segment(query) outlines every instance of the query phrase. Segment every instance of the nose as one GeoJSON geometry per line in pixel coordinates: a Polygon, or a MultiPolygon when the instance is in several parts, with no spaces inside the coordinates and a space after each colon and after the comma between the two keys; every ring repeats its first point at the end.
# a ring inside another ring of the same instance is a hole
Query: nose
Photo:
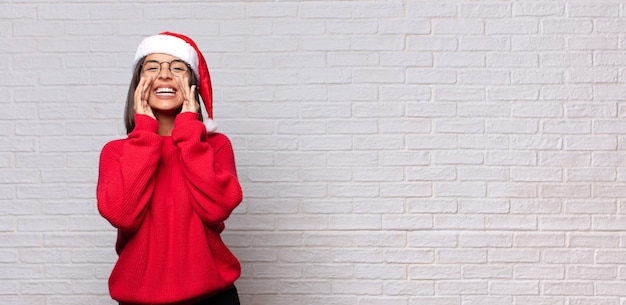
{"type": "Polygon", "coordinates": [[[160,70],[158,76],[159,78],[168,79],[166,78],[171,78],[172,76],[169,65],[170,64],[166,62],[162,62],[161,64],[160,62],[160,70]],[[164,64],[168,64],[166,66],[162,65],[164,64]]]}

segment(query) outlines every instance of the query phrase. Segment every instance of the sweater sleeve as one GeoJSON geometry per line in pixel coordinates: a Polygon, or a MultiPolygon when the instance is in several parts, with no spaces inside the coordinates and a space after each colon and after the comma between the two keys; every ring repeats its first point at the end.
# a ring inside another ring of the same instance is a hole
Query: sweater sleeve
{"type": "Polygon", "coordinates": [[[158,127],[157,121],[145,115],[135,115],[135,127],[125,140],[113,141],[104,146],[101,153],[97,189],[97,203],[100,214],[114,226],[122,231],[129,232],[136,231],[143,220],[154,188],[154,181],[153,177],[160,157],[160,151],[162,144],[162,140],[156,132],[158,127]]]}
{"type": "Polygon", "coordinates": [[[222,134],[211,134],[212,140],[208,140],[208,136],[205,125],[197,119],[197,115],[193,113],[182,113],[177,116],[172,136],[175,145],[180,148],[182,165],[188,184],[194,210],[206,224],[222,229],[223,223],[230,215],[234,209],[242,200],[242,191],[237,177],[233,150],[230,142],[227,137],[222,134]]]}

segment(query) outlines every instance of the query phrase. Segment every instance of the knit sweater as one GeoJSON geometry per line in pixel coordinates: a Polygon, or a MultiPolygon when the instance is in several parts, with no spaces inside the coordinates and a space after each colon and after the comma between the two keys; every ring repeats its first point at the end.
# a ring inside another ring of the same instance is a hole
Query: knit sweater
{"type": "Polygon", "coordinates": [[[242,192],[237,176],[231,143],[225,135],[217,133],[208,134],[203,123],[197,120],[197,115],[193,113],[181,113],[176,118],[171,137],[157,135],[158,122],[147,115],[135,115],[135,128],[126,139],[115,140],[106,144],[101,151],[97,189],[97,201],[100,214],[119,230],[116,248],[118,259],[109,279],[110,296],[124,304],[184,304],[231,287],[240,274],[240,264],[221,239],[220,234],[224,228],[224,222],[242,199],[242,192]]]}

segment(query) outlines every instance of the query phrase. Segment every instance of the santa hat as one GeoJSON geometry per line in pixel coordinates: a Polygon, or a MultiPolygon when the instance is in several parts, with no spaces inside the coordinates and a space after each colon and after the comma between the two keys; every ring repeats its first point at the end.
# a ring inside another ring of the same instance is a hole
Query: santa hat
{"type": "Polygon", "coordinates": [[[212,108],[212,87],[208,67],[204,58],[201,52],[193,40],[188,37],[181,34],[170,32],[163,32],[156,35],[150,36],[144,39],[139,45],[136,52],[133,63],[133,68],[137,65],[141,59],[150,54],[157,53],[164,53],[178,58],[189,64],[193,72],[198,80],[197,89],[204,104],[209,117],[205,122],[208,131],[213,132],[218,128],[213,119],[212,108]]]}

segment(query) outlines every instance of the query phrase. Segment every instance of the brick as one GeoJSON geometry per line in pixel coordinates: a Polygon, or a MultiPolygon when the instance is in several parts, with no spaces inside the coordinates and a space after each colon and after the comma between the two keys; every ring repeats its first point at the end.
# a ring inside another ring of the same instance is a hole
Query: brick
{"type": "Polygon", "coordinates": [[[433,222],[432,217],[428,216],[404,216],[388,215],[384,215],[382,221],[382,228],[388,230],[410,230],[429,229],[433,227],[433,222]]]}
{"type": "Polygon", "coordinates": [[[414,51],[418,50],[423,51],[435,51],[439,52],[450,51],[455,51],[459,49],[459,41],[454,38],[440,37],[442,38],[436,37],[412,36],[408,36],[406,44],[408,49],[414,51]]]}
{"type": "Polygon", "coordinates": [[[37,11],[36,7],[27,7],[29,6],[22,7],[18,5],[13,5],[5,4],[4,8],[0,16],[1,19],[36,19],[37,15],[37,11]]]}
{"type": "Polygon", "coordinates": [[[428,230],[430,231],[414,232],[408,234],[408,245],[412,247],[427,247],[450,248],[454,248],[458,246],[458,234],[453,232],[449,232],[444,230],[428,230]]]}
{"type": "Polygon", "coordinates": [[[528,230],[533,230],[537,228],[537,224],[536,217],[532,216],[505,215],[499,216],[495,215],[491,215],[486,217],[486,226],[488,229],[503,230],[515,230],[519,231],[528,230]]]}
{"type": "Polygon", "coordinates": [[[443,19],[439,20],[434,20],[432,23],[432,33],[436,34],[451,35],[449,34],[462,35],[480,34],[484,33],[484,22],[479,19],[443,19]]]}
{"type": "Polygon", "coordinates": [[[382,247],[397,247],[406,245],[406,235],[402,232],[384,232],[382,233],[372,233],[362,236],[355,240],[355,244],[360,247],[371,247],[375,245],[382,247]]]}
{"type": "Polygon", "coordinates": [[[545,294],[550,295],[592,295],[594,290],[594,284],[590,282],[547,282],[542,284],[542,288],[545,294]]]}
{"type": "Polygon", "coordinates": [[[484,123],[482,120],[468,119],[459,119],[449,120],[441,119],[434,121],[433,131],[439,134],[453,133],[457,134],[462,133],[471,133],[469,134],[484,133],[484,123]]]}
{"type": "MultiPolygon", "coordinates": [[[[394,118],[384,119],[378,119],[378,131],[384,133],[424,133],[428,132],[431,128],[430,122],[425,120],[415,119],[402,119],[394,118]]],[[[373,124],[367,127],[372,128],[373,124]]]]}
{"type": "Polygon", "coordinates": [[[565,49],[565,41],[563,38],[559,38],[555,36],[544,36],[540,37],[539,36],[535,37],[513,37],[511,41],[511,46],[514,51],[529,51],[533,50],[544,51],[557,51],[565,49]]]}
{"type": "Polygon", "coordinates": [[[364,182],[381,181],[379,180],[388,181],[401,181],[405,178],[402,170],[391,168],[387,169],[367,168],[362,168],[360,169],[354,169],[352,173],[353,181],[358,182],[364,182]]]}
{"type": "Polygon", "coordinates": [[[414,266],[409,268],[409,278],[413,280],[431,280],[454,279],[459,279],[461,275],[460,269],[458,266],[448,265],[430,265],[426,266],[414,266]]]}
{"type": "Polygon", "coordinates": [[[439,291],[444,295],[483,295],[487,293],[488,287],[487,283],[483,281],[471,280],[443,280],[439,282],[439,291]]]}
{"type": "Polygon", "coordinates": [[[333,284],[332,289],[333,293],[342,294],[357,294],[362,296],[367,295],[380,295],[382,292],[382,283],[375,281],[364,282],[366,281],[341,281],[333,284]]]}
{"type": "Polygon", "coordinates": [[[535,34],[539,32],[539,23],[534,20],[528,20],[502,19],[504,20],[496,19],[487,19],[485,22],[485,33],[493,35],[512,34],[535,34]]]}
{"type": "Polygon", "coordinates": [[[417,34],[427,34],[431,32],[431,24],[429,19],[423,18],[412,18],[408,19],[386,19],[378,21],[378,27],[379,33],[386,34],[402,34],[406,33],[417,34]]]}
{"type": "Polygon", "coordinates": [[[426,213],[430,214],[443,213],[452,213],[457,211],[457,203],[453,200],[446,200],[440,199],[436,200],[424,199],[408,199],[408,211],[412,213],[426,213]]]}
{"type": "Polygon", "coordinates": [[[498,248],[505,247],[509,247],[512,243],[512,236],[507,233],[487,233],[483,234],[471,233],[462,233],[459,237],[459,245],[463,247],[494,247],[498,248]]]}
{"type": "Polygon", "coordinates": [[[351,279],[353,276],[353,269],[351,265],[347,264],[342,265],[336,264],[331,265],[313,264],[314,265],[308,264],[304,269],[304,275],[309,278],[330,279],[351,279]]]}
{"type": "Polygon", "coordinates": [[[592,31],[593,25],[591,21],[571,20],[544,20],[541,25],[542,27],[542,33],[547,34],[587,34],[592,31]]]}
{"type": "Polygon", "coordinates": [[[535,17],[544,16],[561,16],[565,14],[565,5],[561,3],[554,3],[532,2],[528,2],[526,3],[514,3],[512,7],[514,16],[537,16],[535,17]]]}
{"type": "Polygon", "coordinates": [[[354,143],[354,148],[358,150],[369,150],[392,149],[399,149],[405,147],[404,141],[404,137],[400,136],[385,136],[374,135],[370,136],[355,136],[353,141],[354,143]]]}
{"type": "MultiPolygon", "coordinates": [[[[290,4],[271,4],[260,3],[256,4],[246,5],[245,10],[246,16],[255,17],[292,17],[297,15],[297,6],[290,4]]],[[[231,15],[227,18],[235,18],[241,16],[231,15]]],[[[212,9],[217,9],[221,6],[216,6],[212,9]]],[[[226,6],[221,9],[225,11],[226,6]]]]}
{"type": "Polygon", "coordinates": [[[430,2],[421,2],[411,3],[407,4],[407,11],[409,17],[452,17],[457,15],[457,7],[453,4],[440,3],[432,1],[430,2]]]}
{"type": "MultiPolygon", "coordinates": [[[[313,38],[307,39],[301,42],[300,47],[301,48],[306,51],[346,51],[352,49],[348,39],[337,37],[326,37],[324,38],[313,38]]],[[[363,50],[368,50],[364,45],[369,42],[375,41],[373,37],[371,40],[366,40],[365,38],[361,38],[361,45],[363,45],[363,50]]],[[[293,40],[289,40],[284,42],[294,41],[293,40]]],[[[399,41],[395,43],[399,45],[399,41]]],[[[293,49],[293,45],[289,44],[293,49]]]]}
{"type": "Polygon", "coordinates": [[[458,202],[459,212],[464,213],[489,213],[498,214],[507,213],[509,210],[509,203],[503,200],[489,200],[477,199],[473,200],[469,199],[464,199],[458,202]]]}
{"type": "Polygon", "coordinates": [[[537,196],[537,191],[535,186],[531,184],[523,184],[515,183],[517,184],[507,183],[491,183],[487,189],[487,196],[499,198],[499,197],[512,198],[533,198],[537,196]]]}
{"type": "Polygon", "coordinates": [[[573,4],[569,5],[569,16],[576,17],[617,17],[617,12],[615,11],[619,7],[615,4],[591,4],[581,3],[579,4],[573,4]]]}
{"type": "MultiPolygon", "coordinates": [[[[378,26],[375,22],[361,21],[332,21],[327,23],[327,25],[318,22],[316,23],[317,27],[310,26],[308,27],[313,28],[304,33],[315,34],[310,31],[317,29],[317,34],[320,34],[324,32],[327,27],[329,33],[344,34],[373,34],[377,32],[378,26]]],[[[307,27],[307,24],[299,20],[298,24],[302,24],[307,27]]],[[[299,26],[292,26],[290,27],[297,29],[299,26]]],[[[282,32],[288,32],[287,30],[282,32]]]]}
{"type": "MultiPolygon", "coordinates": [[[[614,68],[606,67],[573,67],[565,71],[565,78],[566,82],[573,83],[611,83],[617,81],[618,73],[614,68]]],[[[594,61],[598,62],[598,59],[594,58],[594,61]]]]}
{"type": "Polygon", "coordinates": [[[7,279],[18,279],[22,281],[34,279],[43,279],[43,270],[41,266],[35,265],[28,265],[22,264],[20,265],[3,266],[2,272],[0,274],[0,279],[6,280],[7,279]]]}
{"type": "MultiPolygon", "coordinates": [[[[320,68],[325,67],[326,61],[326,57],[313,53],[307,54],[300,54],[284,55],[274,59],[269,56],[261,56],[257,55],[253,56],[243,55],[233,55],[226,57],[228,66],[236,66],[252,68],[263,67],[271,68],[272,66],[288,68],[300,68],[304,67],[315,68],[320,68]]],[[[288,90],[287,88],[282,90],[288,90]]]]}
{"type": "Polygon", "coordinates": [[[333,251],[333,262],[338,263],[381,263],[383,260],[383,255],[381,250],[371,249],[351,249],[347,250],[337,250],[333,251]]]}
{"type": "MultiPolygon", "coordinates": [[[[484,117],[498,117],[500,113],[510,112],[510,107],[503,105],[499,105],[488,103],[467,103],[469,104],[460,105],[458,111],[460,116],[465,117],[475,117],[479,116],[484,117]]],[[[463,91],[459,91],[449,92],[445,99],[456,100],[461,100],[464,94],[475,95],[477,99],[482,99],[482,96],[485,96],[485,92],[482,90],[476,90],[471,92],[463,91]]],[[[478,138],[478,136],[475,136],[471,138],[478,138]]]]}
{"type": "Polygon", "coordinates": [[[504,263],[517,262],[521,264],[524,263],[538,263],[540,260],[540,252],[535,250],[517,250],[497,249],[489,252],[489,256],[488,258],[490,262],[499,263],[504,263]]]}
{"type": "MultiPolygon", "coordinates": [[[[402,104],[396,103],[378,103],[374,104],[366,103],[359,103],[353,107],[353,116],[359,118],[399,118],[403,116],[404,112],[404,108],[402,104]]],[[[359,120],[363,123],[367,123],[369,121],[363,120],[359,120]]],[[[377,125],[375,123],[371,123],[372,127],[377,125]]]]}
{"type": "MultiPolygon", "coordinates": [[[[502,168],[471,167],[468,167],[457,171],[458,179],[464,181],[506,181],[509,177],[509,173],[502,168]]],[[[461,164],[463,161],[461,159],[461,164]]]]}
{"type": "Polygon", "coordinates": [[[442,249],[437,252],[437,262],[444,264],[478,264],[487,262],[487,250],[463,249],[442,249]]]}
{"type": "Polygon", "coordinates": [[[407,276],[405,268],[403,266],[395,265],[380,265],[360,264],[355,267],[355,278],[360,279],[382,279],[387,280],[392,279],[396,280],[401,279],[405,279],[407,276]]]}
{"type": "Polygon", "coordinates": [[[16,37],[26,37],[49,36],[60,36],[63,32],[63,23],[56,21],[40,21],[38,22],[15,22],[13,27],[13,31],[16,37]]]}
{"type": "Polygon", "coordinates": [[[535,296],[518,296],[520,297],[516,297],[517,303],[521,305],[545,305],[552,304],[565,305],[565,298],[561,296],[559,297],[551,297],[545,296],[541,297],[535,296]]]}
{"type": "Polygon", "coordinates": [[[463,278],[474,279],[508,279],[512,278],[513,274],[513,267],[502,264],[498,265],[492,264],[487,265],[485,264],[468,264],[463,267],[463,278]]]}
{"type": "Polygon", "coordinates": [[[470,38],[469,36],[462,36],[459,40],[458,49],[462,51],[487,51],[491,52],[504,51],[509,49],[512,42],[508,38],[504,37],[497,36],[485,37],[479,36],[470,38]]]}
{"type": "Polygon", "coordinates": [[[562,263],[573,264],[588,264],[592,263],[594,259],[592,251],[584,249],[580,250],[562,250],[559,249],[555,250],[548,250],[544,251],[543,260],[547,263],[557,263],[564,264],[562,263]]]}
{"type": "Polygon", "coordinates": [[[509,304],[513,303],[513,298],[510,296],[468,296],[464,298],[464,304],[471,305],[476,305],[481,304],[486,305],[509,304]]]}
{"type": "Polygon", "coordinates": [[[31,52],[35,52],[38,48],[38,41],[32,38],[22,38],[18,37],[14,38],[4,38],[0,38],[1,43],[0,45],[0,49],[3,53],[12,54],[24,53],[31,52]]]}
{"type": "Polygon", "coordinates": [[[434,218],[434,228],[444,230],[456,229],[457,230],[481,230],[485,228],[484,221],[484,216],[476,215],[436,215],[434,218]]]}
{"type": "Polygon", "coordinates": [[[457,78],[457,72],[450,70],[430,69],[432,70],[422,69],[417,69],[409,68],[407,72],[407,82],[410,84],[452,84],[456,82],[457,78]]]}
{"type": "Polygon", "coordinates": [[[22,282],[21,287],[22,292],[26,294],[34,295],[41,294],[70,294],[71,290],[70,282],[64,281],[54,281],[48,280],[46,281],[40,281],[34,282],[32,281],[22,282]]]}
{"type": "Polygon", "coordinates": [[[347,184],[334,184],[328,188],[328,192],[331,196],[335,197],[360,197],[371,198],[378,197],[380,193],[379,189],[376,185],[372,183],[347,184]]]}
{"type": "Polygon", "coordinates": [[[485,67],[486,58],[485,54],[478,53],[474,52],[459,52],[457,53],[445,53],[439,54],[435,57],[434,64],[438,67],[485,67]]]}
{"type": "Polygon", "coordinates": [[[546,280],[550,279],[555,280],[565,279],[566,268],[562,266],[557,266],[537,264],[521,264],[515,267],[516,278],[525,279],[546,280]]]}
{"type": "Polygon", "coordinates": [[[276,221],[278,224],[278,228],[282,230],[299,230],[303,231],[308,230],[321,230],[328,229],[328,216],[291,216],[287,217],[285,216],[283,217],[277,217],[276,221]]]}
{"type": "Polygon", "coordinates": [[[547,233],[542,232],[538,233],[519,233],[514,236],[514,245],[517,247],[563,247],[565,244],[565,235],[562,233],[547,233]]]}
{"type": "Polygon", "coordinates": [[[405,302],[407,302],[405,298],[401,297],[369,297],[365,296],[361,302],[361,303],[365,305],[381,305],[385,304],[392,305],[403,305],[408,304],[405,302]]]}
{"type": "Polygon", "coordinates": [[[498,281],[490,284],[490,293],[497,295],[517,295],[515,296],[524,295],[537,295],[539,292],[539,284],[535,281],[521,281],[517,280],[508,282],[502,281],[498,281]]]}
{"type": "Polygon", "coordinates": [[[444,117],[456,114],[456,106],[452,103],[438,103],[419,102],[415,103],[407,103],[407,115],[410,117],[444,117]]]}
{"type": "Polygon", "coordinates": [[[407,171],[407,179],[410,181],[453,181],[456,173],[453,167],[440,167],[438,168],[432,167],[428,168],[412,168],[407,171]]]}

